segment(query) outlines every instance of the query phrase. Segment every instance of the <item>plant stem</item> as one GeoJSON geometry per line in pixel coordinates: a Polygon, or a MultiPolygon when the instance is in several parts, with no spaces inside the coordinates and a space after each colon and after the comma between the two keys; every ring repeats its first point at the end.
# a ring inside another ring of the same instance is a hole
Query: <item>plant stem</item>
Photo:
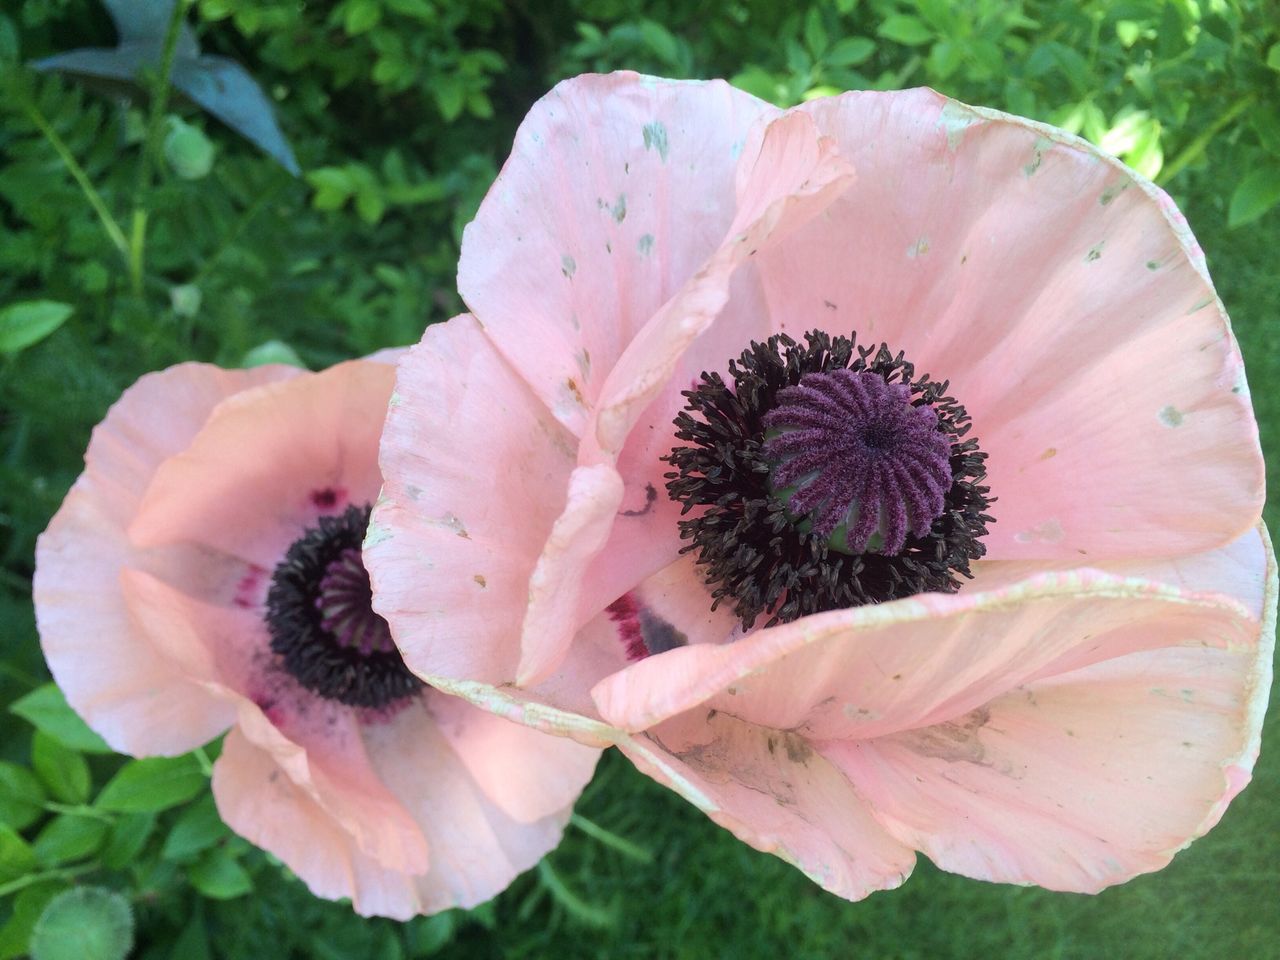
{"type": "Polygon", "coordinates": [[[87,200],[97,215],[110,241],[123,254],[128,255],[128,243],[121,228],[84,170],[74,156],[65,142],[44,116],[36,105],[28,100],[22,104],[24,112],[50,143],[84,194],[87,200]]]}
{"type": "Polygon", "coordinates": [[[653,858],[651,853],[642,847],[613,833],[574,812],[570,819],[570,823],[588,836],[630,858],[643,863],[651,863],[653,858]]]}
{"type": "Polygon", "coordinates": [[[1239,100],[1207,129],[1198,136],[1166,166],[1160,172],[1155,182],[1162,187],[1188,165],[1200,157],[1214,137],[1254,103],[1255,95],[1250,93],[1239,100]]]}
{"type": "Polygon", "coordinates": [[[4,897],[40,882],[59,879],[69,879],[90,872],[97,869],[97,864],[92,863],[71,867],[30,874],[0,885],[0,898],[4,897]]]}
{"type": "Polygon", "coordinates": [[[86,817],[99,820],[108,823],[114,823],[115,819],[113,815],[83,804],[75,805],[64,804],[53,801],[44,801],[43,808],[52,812],[74,816],[86,817]]]}
{"type": "Polygon", "coordinates": [[[163,43],[159,70],[152,77],[150,87],[150,112],[147,130],[139,163],[137,181],[135,186],[131,229],[128,250],[128,261],[132,288],[136,295],[142,295],[147,217],[146,203],[156,162],[167,104],[174,57],[181,26],[192,0],[174,0],[163,43]]]}

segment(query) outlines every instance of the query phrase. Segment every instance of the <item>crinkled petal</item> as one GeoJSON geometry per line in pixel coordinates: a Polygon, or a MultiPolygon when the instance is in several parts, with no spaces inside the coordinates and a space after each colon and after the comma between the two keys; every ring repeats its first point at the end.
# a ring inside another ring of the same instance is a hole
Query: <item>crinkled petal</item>
{"type": "Polygon", "coordinates": [[[339,825],[308,791],[296,783],[281,766],[274,754],[248,740],[241,731],[232,729],[214,766],[212,787],[220,816],[232,830],[279,858],[318,897],[329,899],[351,898],[354,909],[363,916],[377,915],[406,920],[418,913],[421,905],[414,876],[387,868],[361,850],[353,836],[339,825]]]}
{"type": "Polygon", "coordinates": [[[605,378],[634,335],[721,243],[735,211],[733,173],[749,127],[760,116],[776,115],[776,109],[720,81],[668,81],[625,73],[583,76],[564,81],[534,105],[518,131],[509,159],[464,235],[458,277],[460,293],[514,367],[558,420],[580,435],[605,378]]]}
{"type": "Polygon", "coordinates": [[[1271,641],[1241,649],[1171,648],[1138,652],[1025,685],[954,721],[873,740],[820,743],[816,748],[844,771],[873,806],[880,821],[899,841],[921,850],[943,869],[981,879],[1038,885],[1051,889],[1091,892],[1165,866],[1179,849],[1211,828],[1249,779],[1270,679],[1271,641]]]}
{"type": "MultiPolygon", "coordinates": [[[[174,658],[160,655],[150,639],[135,626],[119,582],[125,566],[153,566],[132,547],[125,532],[157,467],[187,445],[219,402],[240,391],[297,375],[292,368],[273,366],[230,371],[194,362],[144,376],[124,393],[94,432],[85,456],[86,468],[37,544],[33,592],[40,639],[49,667],[72,707],[117,750],[138,755],[183,753],[224,730],[231,717],[225,706],[205,693],[174,658]]],[[[217,558],[184,554],[166,556],[165,574],[217,591],[240,572],[217,558]]]]}
{"type": "Polygon", "coordinates": [[[1084,141],[1027,120],[959,104],[927,90],[885,93],[855,92],[803,105],[858,170],[858,181],[827,211],[757,258],[756,266],[778,330],[799,331],[815,327],[904,350],[919,371],[950,382],[952,394],[967,407],[984,448],[997,521],[985,542],[991,559],[1068,558],[1075,562],[1202,551],[1226,543],[1257,522],[1263,495],[1263,466],[1239,350],[1193,241],[1159,189],[1084,141]]]}
{"type": "Polygon", "coordinates": [[[729,645],[690,645],[642,661],[602,681],[592,693],[604,719],[626,730],[640,730],[682,711],[704,706],[768,727],[796,730],[812,738],[868,738],[956,717],[1053,668],[1066,669],[1139,650],[1175,644],[1245,647],[1256,641],[1257,622],[1238,600],[1215,594],[1189,594],[1151,581],[1118,578],[1089,569],[1039,575],[996,591],[921,595],[890,603],[830,612],[754,633],[729,645]]]}
{"type": "Polygon", "coordinates": [[[383,724],[366,725],[363,732],[371,759],[380,777],[421,827],[430,849],[430,870],[416,881],[421,912],[428,913],[455,906],[469,908],[494,896],[507,886],[516,875],[535,864],[558,843],[571,811],[571,803],[529,823],[513,819],[478,785],[448,739],[431,718],[435,697],[428,693],[428,705],[414,702],[383,724]]]}
{"type": "MultiPolygon", "coordinates": [[[[748,168],[739,197],[739,208],[725,240],[692,279],[638,332],[608,376],[593,414],[595,429],[586,438],[578,456],[585,469],[601,470],[614,464],[635,422],[655,407],[671,407],[682,387],[672,377],[693,340],[709,329],[729,301],[733,273],[758,252],[822,211],[852,181],[852,172],[804,114],[790,114],[765,124],[755,150],[742,159],[748,168]]],[[[552,539],[544,550],[548,576],[536,593],[522,639],[521,684],[536,683],[563,658],[577,629],[615,596],[618,566],[612,557],[645,552],[645,548],[620,544],[598,564],[594,557],[607,542],[625,492],[624,484],[609,477],[613,509],[584,510],[572,497],[564,518],[565,537],[552,539]],[[576,600],[576,616],[558,616],[569,604],[538,611],[539,594],[576,600]]],[[[663,559],[672,559],[673,539],[664,531],[655,531],[651,525],[625,527],[626,537],[640,536],[663,559]]],[[[645,495],[653,484],[646,475],[645,495]]],[[[669,509],[654,517],[669,517],[669,509]]]]}
{"type": "Polygon", "coordinates": [[[575,462],[572,436],[549,413],[496,351],[472,316],[464,315],[430,328],[401,364],[380,450],[385,485],[371,521],[363,555],[374,587],[374,609],[387,620],[410,669],[419,674],[502,684],[515,678],[530,580],[543,546],[565,502],[565,491],[575,462]]]}
{"type": "Polygon", "coordinates": [[[188,448],[159,467],[129,532],[140,547],[187,541],[198,543],[272,570],[291,543],[323,514],[341,513],[349,505],[363,506],[375,499],[382,481],[377,468],[377,446],[394,378],[394,368],[381,362],[351,361],[311,375],[242,392],[218,405],[188,448]]]}
{"type": "Polygon", "coordinates": [[[437,728],[475,784],[508,817],[522,823],[532,823],[570,808],[593,774],[600,752],[580,745],[569,739],[549,736],[475,707],[460,698],[433,694],[429,699],[429,710],[437,728]]]}
{"type": "Polygon", "coordinates": [[[877,890],[897,888],[914,867],[914,851],[889,835],[874,818],[870,809],[839,770],[795,734],[762,728],[722,713],[699,711],[666,721],[645,734],[622,741],[618,746],[642,771],[681,794],[744,842],[791,862],[828,891],[855,901],[877,890]]]}

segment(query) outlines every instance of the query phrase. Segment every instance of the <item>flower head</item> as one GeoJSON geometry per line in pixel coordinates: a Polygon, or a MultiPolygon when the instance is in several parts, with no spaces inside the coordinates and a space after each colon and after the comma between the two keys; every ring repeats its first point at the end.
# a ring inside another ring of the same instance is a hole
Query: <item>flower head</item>
{"type": "Polygon", "coordinates": [[[430,330],[402,365],[380,455],[386,483],[365,548],[376,597],[413,673],[526,723],[620,749],[747,842],[788,858],[829,889],[849,898],[901,883],[921,850],[943,868],[976,877],[1088,892],[1156,868],[1213,824],[1250,776],[1269,684],[1276,573],[1260,519],[1262,462],[1240,356],[1194,240],[1162,191],[1081,140],[1034,122],[956,103],[928,90],[847,93],[781,112],[725,85],[614,75],[567,80],[533,108],[498,179],[464,237],[458,283],[471,312],[430,330]]]}
{"type": "Polygon", "coordinates": [[[595,751],[512,724],[428,687],[405,668],[383,619],[374,613],[360,547],[381,482],[375,453],[395,373],[388,363],[355,360],[314,375],[283,366],[234,371],[190,363],[143,377],[121,397],[91,437],[83,473],[39,542],[33,594],[46,661],[71,704],[116,750],[140,756],[183,753],[230,729],[213,772],[213,793],[229,827],[278,856],[321,897],[350,897],[359,913],[404,917],[487,900],[556,844],[575,798],[594,768],[595,751]]]}

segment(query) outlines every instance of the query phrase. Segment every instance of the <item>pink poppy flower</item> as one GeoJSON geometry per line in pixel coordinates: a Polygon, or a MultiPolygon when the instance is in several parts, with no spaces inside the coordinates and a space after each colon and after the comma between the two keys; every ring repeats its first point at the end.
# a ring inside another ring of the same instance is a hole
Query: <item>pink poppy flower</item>
{"type": "Polygon", "coordinates": [[[402,918],[488,900],[554,846],[599,753],[503,720],[426,686],[405,669],[383,620],[372,612],[360,550],[370,506],[381,485],[375,453],[395,374],[390,363],[354,360],[315,374],[280,366],[231,371],[193,362],[145,376],[124,393],[92,435],[83,473],[38,543],[34,593],[40,635],[49,667],[74,709],[117,750],[138,756],[182,754],[229,729],[211,783],[219,811],[229,827],[277,856],[320,897],[350,897],[357,912],[402,918]]]}
{"type": "Polygon", "coordinates": [[[527,724],[621,750],[748,843],[788,859],[829,890],[852,899],[903,882],[920,850],[944,869],[983,879],[1090,892],[1157,868],[1214,824],[1251,774],[1270,677],[1277,575],[1260,517],[1264,471],[1240,355],[1193,238],[1163,192],[1083,141],[1042,124],[957,103],[928,90],[847,93],[781,112],[727,85],[616,75],[570,79],[534,106],[464,241],[458,283],[471,313],[430,329],[401,366],[380,456],[386,483],[365,547],[378,610],[391,623],[408,667],[432,683],[527,724]]]}

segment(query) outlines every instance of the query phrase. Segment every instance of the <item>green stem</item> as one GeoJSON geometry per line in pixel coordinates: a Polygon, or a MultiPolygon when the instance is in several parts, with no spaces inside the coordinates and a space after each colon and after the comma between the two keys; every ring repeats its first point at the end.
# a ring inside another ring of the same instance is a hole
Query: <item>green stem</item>
{"type": "Polygon", "coordinates": [[[97,864],[90,863],[72,867],[30,874],[0,885],[0,899],[32,885],[49,880],[70,879],[97,869],[97,864]]]}
{"type": "Polygon", "coordinates": [[[150,114],[136,181],[128,256],[131,284],[135,294],[142,295],[147,218],[146,202],[157,160],[170,86],[170,80],[180,29],[192,0],[174,0],[163,43],[159,70],[152,77],[150,87],[150,114]]]}
{"type": "Polygon", "coordinates": [[[43,805],[44,809],[57,813],[100,820],[107,823],[114,823],[115,819],[113,815],[83,804],[75,805],[64,804],[53,801],[45,801],[43,805]]]}
{"type": "Polygon", "coordinates": [[[642,847],[613,833],[578,814],[571,814],[570,823],[588,836],[630,858],[643,863],[652,863],[652,853],[642,847]]]}
{"type": "Polygon", "coordinates": [[[1172,161],[1162,169],[1156,180],[1157,185],[1163,186],[1171,180],[1187,166],[1202,155],[1212,139],[1254,103],[1255,95],[1250,93],[1239,100],[1225,113],[1220,116],[1210,127],[1198,136],[1172,161]]]}
{"type": "Polygon", "coordinates": [[[123,255],[128,253],[128,244],[123,232],[101,196],[93,185],[65,142],[43,115],[34,103],[27,101],[22,104],[25,113],[50,143],[84,194],[87,200],[97,215],[110,241],[123,255]]]}
{"type": "Polygon", "coordinates": [[[193,751],[194,756],[206,777],[211,777],[213,772],[213,765],[203,747],[200,747],[193,751]]]}

